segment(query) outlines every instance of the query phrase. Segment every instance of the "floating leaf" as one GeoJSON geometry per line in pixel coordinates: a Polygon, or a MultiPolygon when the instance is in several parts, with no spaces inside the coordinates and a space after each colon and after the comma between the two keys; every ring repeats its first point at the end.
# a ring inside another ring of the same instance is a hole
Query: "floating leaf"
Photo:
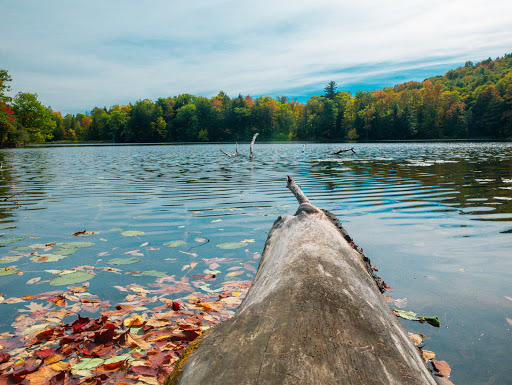
{"type": "Polygon", "coordinates": [[[62,275],[54,279],[50,282],[50,285],[55,286],[67,285],[79,283],[87,281],[93,278],[95,275],[90,273],[82,272],[73,272],[73,273],[62,275]]]}
{"type": "Polygon", "coordinates": [[[417,334],[409,334],[409,338],[412,340],[415,345],[418,345],[422,343],[423,341],[423,339],[417,334]]]}
{"type": "Polygon", "coordinates": [[[142,235],[145,235],[145,232],[141,231],[123,231],[121,234],[124,236],[130,237],[142,235]]]}
{"type": "Polygon", "coordinates": [[[14,247],[13,250],[20,251],[26,251],[31,250],[31,248],[27,246],[16,246],[18,247],[14,247]]]}
{"type": "Polygon", "coordinates": [[[244,242],[233,242],[231,243],[224,243],[216,245],[217,248],[224,249],[236,249],[246,247],[248,244],[244,242]]]}
{"type": "Polygon", "coordinates": [[[417,316],[417,314],[411,311],[406,311],[395,309],[393,309],[395,315],[397,316],[408,320],[417,321],[421,323],[427,322],[429,324],[433,326],[438,327],[440,326],[440,322],[438,318],[439,317],[421,317],[417,316]]]}
{"type": "Polygon", "coordinates": [[[14,237],[12,238],[0,238],[0,244],[7,244],[21,241],[25,238],[21,237],[14,237]]]}
{"type": "Polygon", "coordinates": [[[108,262],[109,265],[124,265],[136,263],[141,261],[139,259],[135,257],[130,257],[128,258],[118,258],[110,259],[108,262]]]}
{"type": "Polygon", "coordinates": [[[435,317],[421,317],[420,322],[424,321],[431,325],[436,327],[440,327],[441,324],[438,317],[437,316],[435,317]]]}
{"type": "Polygon", "coordinates": [[[434,352],[426,350],[422,350],[422,354],[425,361],[426,362],[427,362],[432,359],[436,356],[434,352]]]}
{"type": "Polygon", "coordinates": [[[449,378],[451,371],[451,369],[448,363],[444,361],[442,361],[432,360],[431,362],[435,370],[439,372],[444,376],[447,378],[449,378]]]}
{"type": "Polygon", "coordinates": [[[507,323],[511,326],[512,326],[512,319],[508,318],[506,318],[507,323]]]}
{"type": "Polygon", "coordinates": [[[149,271],[144,271],[140,273],[136,274],[132,274],[135,276],[151,276],[161,278],[161,277],[165,277],[167,274],[168,273],[164,272],[153,270],[147,270],[149,271]]]}
{"type": "Polygon", "coordinates": [[[1,258],[0,259],[0,264],[3,264],[16,262],[23,257],[20,255],[18,256],[8,256],[1,258]]]}
{"type": "Polygon", "coordinates": [[[33,278],[26,282],[26,284],[30,284],[29,285],[39,282],[37,281],[40,281],[41,277],[37,277],[33,278]]]}
{"type": "Polygon", "coordinates": [[[178,247],[186,244],[186,242],[182,240],[177,240],[173,241],[165,242],[164,245],[168,247],[178,247]]]}
{"type": "Polygon", "coordinates": [[[20,270],[15,267],[7,267],[5,268],[0,268],[0,276],[3,276],[15,274],[20,270]]]}
{"type": "Polygon", "coordinates": [[[244,273],[244,271],[233,271],[235,272],[231,272],[227,274],[226,273],[226,278],[229,278],[234,277],[240,275],[244,273]]]}
{"type": "Polygon", "coordinates": [[[54,262],[67,257],[66,255],[48,254],[43,254],[41,255],[35,256],[31,258],[30,259],[35,262],[54,262]]]}

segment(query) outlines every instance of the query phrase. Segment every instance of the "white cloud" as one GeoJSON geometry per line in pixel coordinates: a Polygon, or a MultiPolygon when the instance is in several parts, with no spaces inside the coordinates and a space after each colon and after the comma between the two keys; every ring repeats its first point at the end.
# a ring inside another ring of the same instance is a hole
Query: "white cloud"
{"type": "Polygon", "coordinates": [[[92,1],[78,4],[60,0],[46,2],[19,0],[2,4],[4,22],[0,26],[0,32],[4,37],[0,51],[0,66],[8,70],[13,78],[13,89],[38,93],[41,101],[57,110],[74,113],[91,109],[96,106],[133,102],[142,98],[154,99],[186,92],[210,96],[222,90],[233,96],[239,94],[279,94],[294,97],[287,91],[301,89],[320,92],[327,81],[334,80],[341,86],[359,84],[362,88],[377,77],[384,83],[388,73],[391,83],[400,71],[419,76],[428,72],[425,68],[453,68],[469,60],[477,61],[490,56],[494,58],[509,52],[512,45],[511,1],[492,0],[487,2],[448,0],[398,2],[365,0],[357,2],[321,0],[317,2],[265,0],[254,2],[223,0],[202,0],[191,3],[172,1],[92,1]]]}

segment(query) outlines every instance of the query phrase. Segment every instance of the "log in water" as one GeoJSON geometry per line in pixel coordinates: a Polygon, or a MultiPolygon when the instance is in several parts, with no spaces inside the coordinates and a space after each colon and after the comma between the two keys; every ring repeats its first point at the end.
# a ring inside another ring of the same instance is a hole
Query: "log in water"
{"type": "Polygon", "coordinates": [[[276,220],[268,237],[257,274],[247,295],[234,317],[218,325],[199,341],[183,367],[178,384],[316,384],[435,384],[416,347],[409,338],[368,272],[361,254],[353,248],[325,213],[309,203],[302,203],[294,216],[281,216],[276,220]]]}

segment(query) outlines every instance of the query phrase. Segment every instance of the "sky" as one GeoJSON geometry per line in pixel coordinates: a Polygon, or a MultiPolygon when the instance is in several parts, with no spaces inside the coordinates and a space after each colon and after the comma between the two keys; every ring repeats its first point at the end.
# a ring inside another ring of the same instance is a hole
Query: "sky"
{"type": "Polygon", "coordinates": [[[195,0],[190,2],[171,0],[93,0],[76,2],[67,0],[0,0],[0,68],[7,70],[13,79],[11,95],[21,92],[37,93],[41,103],[63,113],[82,113],[98,107],[132,103],[142,99],[155,99],[187,93],[209,97],[217,95],[221,90],[231,96],[286,96],[304,102],[312,95],[320,95],[328,81],[336,81],[339,92],[378,89],[412,80],[420,81],[458,67],[470,60],[476,63],[490,57],[494,59],[512,51],[512,0],[407,0],[314,0],[257,0],[195,0]]]}

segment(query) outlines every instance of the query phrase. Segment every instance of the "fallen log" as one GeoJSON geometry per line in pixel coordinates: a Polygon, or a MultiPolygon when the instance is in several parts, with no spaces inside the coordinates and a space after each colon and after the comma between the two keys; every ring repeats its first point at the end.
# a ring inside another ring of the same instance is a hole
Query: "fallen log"
{"type": "Polygon", "coordinates": [[[336,151],[330,154],[333,155],[339,155],[341,153],[351,151],[355,154],[356,152],[352,149],[354,148],[349,148],[347,149],[343,149],[336,151]]]}
{"type": "Polygon", "coordinates": [[[418,349],[409,338],[369,273],[362,254],[351,246],[335,217],[313,206],[291,177],[287,185],[300,203],[295,216],[284,215],[276,220],[268,237],[256,276],[245,298],[234,317],[216,326],[208,333],[193,342],[173,372],[164,384],[223,384],[312,384],[436,384],[420,355],[418,349]]]}

